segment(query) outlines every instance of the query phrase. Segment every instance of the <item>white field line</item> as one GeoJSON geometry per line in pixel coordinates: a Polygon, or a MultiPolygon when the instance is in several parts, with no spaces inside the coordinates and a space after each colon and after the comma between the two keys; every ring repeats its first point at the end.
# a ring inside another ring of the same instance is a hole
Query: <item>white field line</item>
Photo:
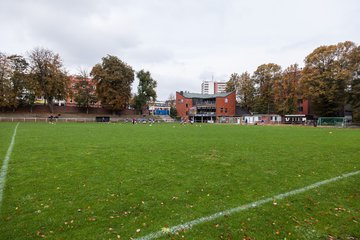
{"type": "Polygon", "coordinates": [[[209,222],[224,216],[239,212],[256,207],[275,200],[278,200],[307,191],[338,180],[359,174],[360,171],[357,171],[348,173],[329,179],[312,184],[302,188],[297,189],[271,197],[253,202],[220,212],[207,216],[190,221],[170,228],[164,229],[162,231],[154,232],[148,235],[135,239],[136,240],[149,240],[158,238],[166,235],[173,234],[179,231],[186,229],[190,229],[194,226],[202,223],[209,222]]]}
{"type": "Polygon", "coordinates": [[[1,211],[2,202],[3,198],[3,194],[5,186],[6,176],[7,174],[8,164],[10,160],[10,157],[12,153],[15,142],[15,138],[18,126],[19,126],[19,124],[18,122],[14,130],[14,132],[11,141],[11,142],[5,156],[2,166],[0,174],[0,213],[1,211]]]}

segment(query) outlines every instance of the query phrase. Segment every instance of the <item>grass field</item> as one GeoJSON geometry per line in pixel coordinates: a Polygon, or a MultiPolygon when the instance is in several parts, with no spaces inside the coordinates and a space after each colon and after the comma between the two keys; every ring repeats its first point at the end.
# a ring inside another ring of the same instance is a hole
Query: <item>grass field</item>
{"type": "MultiPolygon", "coordinates": [[[[128,239],[141,237],[156,231],[259,200],[299,188],[346,173],[360,170],[360,131],[348,129],[219,125],[196,125],[184,126],[168,124],[153,125],[111,124],[67,124],[21,123],[18,128],[14,150],[11,156],[0,214],[0,239],[128,239]]],[[[162,237],[161,239],[360,239],[360,174],[358,174],[281,200],[227,216],[195,226],[191,229],[162,237]]],[[[0,123],[0,161],[3,162],[16,123],[0,123]]]]}

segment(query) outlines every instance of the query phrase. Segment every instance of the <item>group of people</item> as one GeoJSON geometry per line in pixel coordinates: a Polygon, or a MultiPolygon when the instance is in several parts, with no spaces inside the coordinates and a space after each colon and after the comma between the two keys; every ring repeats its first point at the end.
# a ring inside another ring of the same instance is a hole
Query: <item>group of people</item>
{"type": "Polygon", "coordinates": [[[51,123],[52,121],[53,123],[54,119],[58,119],[61,115],[62,114],[58,114],[54,116],[52,115],[51,114],[48,118],[51,123]]]}
{"type": "MultiPolygon", "coordinates": [[[[145,124],[148,123],[152,124],[150,123],[155,123],[156,121],[156,120],[151,118],[147,119],[140,119],[132,118],[131,122],[133,123],[131,124],[141,123],[145,124]]],[[[128,119],[126,119],[125,122],[128,122],[128,119]]]]}

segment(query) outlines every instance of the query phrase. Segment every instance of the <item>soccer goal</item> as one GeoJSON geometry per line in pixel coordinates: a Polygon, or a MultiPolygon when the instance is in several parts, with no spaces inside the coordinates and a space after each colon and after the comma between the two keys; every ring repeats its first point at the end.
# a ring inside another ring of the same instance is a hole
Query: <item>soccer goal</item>
{"type": "Polygon", "coordinates": [[[347,123],[347,121],[345,117],[319,117],[317,121],[317,125],[320,126],[333,126],[342,127],[346,127],[347,123]]]}

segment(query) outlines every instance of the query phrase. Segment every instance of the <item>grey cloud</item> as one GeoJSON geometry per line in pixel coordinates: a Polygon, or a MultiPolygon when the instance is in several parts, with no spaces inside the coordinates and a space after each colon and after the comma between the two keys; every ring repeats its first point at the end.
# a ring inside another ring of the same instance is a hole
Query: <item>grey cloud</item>
{"type": "Polygon", "coordinates": [[[295,62],[301,63],[306,55],[319,45],[335,43],[339,41],[350,40],[359,43],[360,39],[358,10],[360,6],[359,0],[317,0],[288,1],[282,0],[227,1],[213,0],[189,0],[173,1],[151,0],[109,0],[105,1],[89,0],[1,0],[0,5],[0,51],[21,54],[38,46],[47,47],[59,53],[64,60],[65,66],[71,71],[76,71],[81,66],[89,69],[107,54],[117,55],[137,70],[144,69],[149,70],[158,80],[158,94],[160,99],[166,99],[171,91],[179,90],[200,91],[200,85],[203,80],[210,80],[214,74],[214,80],[227,80],[231,73],[247,71],[251,72],[262,63],[275,62],[285,67],[295,62]]]}
{"type": "Polygon", "coordinates": [[[136,61],[143,64],[147,64],[162,63],[173,59],[175,54],[171,51],[166,49],[162,49],[157,47],[151,47],[139,46],[138,48],[134,48],[125,50],[124,55],[131,61],[136,61]]]}

